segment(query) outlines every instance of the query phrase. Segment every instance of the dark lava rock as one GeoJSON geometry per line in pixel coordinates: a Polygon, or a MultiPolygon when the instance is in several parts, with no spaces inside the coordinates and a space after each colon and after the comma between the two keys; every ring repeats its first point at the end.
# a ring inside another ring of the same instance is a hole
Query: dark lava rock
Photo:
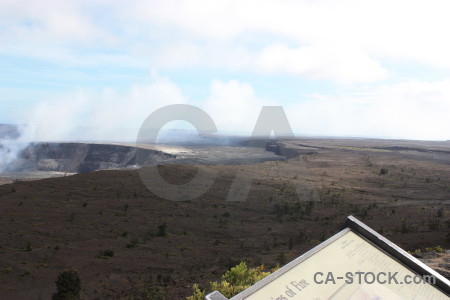
{"type": "Polygon", "coordinates": [[[108,144],[72,143],[32,143],[22,150],[17,159],[13,161],[8,165],[7,170],[12,171],[54,171],[74,173],[79,173],[90,172],[98,170],[123,168],[150,165],[155,165],[165,161],[173,160],[177,156],[155,150],[136,148],[136,147],[108,144]]]}
{"type": "Polygon", "coordinates": [[[417,258],[424,259],[436,258],[440,256],[440,254],[436,252],[432,251],[434,252],[428,252],[414,253],[413,256],[417,258]]]}

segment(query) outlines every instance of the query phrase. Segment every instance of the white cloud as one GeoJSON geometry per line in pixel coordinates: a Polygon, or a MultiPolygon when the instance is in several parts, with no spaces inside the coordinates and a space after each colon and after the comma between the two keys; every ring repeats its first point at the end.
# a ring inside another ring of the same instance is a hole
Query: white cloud
{"type": "Polygon", "coordinates": [[[269,0],[235,1],[231,0],[217,1],[119,1],[112,4],[103,0],[91,1],[45,1],[33,2],[16,0],[12,1],[2,1],[0,5],[0,42],[0,51],[40,56],[50,59],[61,56],[59,62],[72,61],[79,64],[89,63],[110,63],[116,56],[118,63],[139,65],[137,61],[158,67],[202,66],[225,67],[235,70],[244,70],[272,72],[283,72],[316,78],[322,78],[345,82],[375,81],[385,78],[387,74],[382,62],[387,59],[450,69],[450,41],[446,38],[450,20],[447,16],[449,5],[447,1],[355,1],[281,1],[269,0]],[[80,57],[79,48],[90,49],[92,58],[80,57]],[[245,38],[254,35],[262,36],[257,46],[245,38]],[[111,57],[106,57],[99,49],[116,49],[111,57]]]}
{"type": "Polygon", "coordinates": [[[450,140],[450,120],[448,116],[450,109],[450,79],[437,82],[409,82],[364,89],[359,93],[344,93],[339,96],[325,96],[315,95],[308,100],[285,108],[296,132],[312,135],[369,137],[435,140],[450,140]]]}
{"type": "MultiPolygon", "coordinates": [[[[450,19],[445,15],[450,6],[446,1],[375,1],[278,1],[272,0],[250,1],[188,1],[138,2],[126,15],[134,17],[145,26],[154,26],[177,33],[175,37],[189,38],[202,48],[217,43],[245,47],[251,56],[260,53],[263,49],[264,60],[270,60],[273,66],[265,70],[293,72],[286,65],[287,58],[277,61],[278,52],[270,47],[279,39],[284,41],[282,47],[290,49],[287,53],[297,67],[293,73],[303,75],[302,70],[308,69],[315,77],[336,79],[342,81],[368,81],[385,78],[386,73],[380,66],[384,59],[397,60],[443,68],[450,68],[450,41],[445,38],[450,24],[450,19]],[[245,37],[252,34],[266,35],[266,43],[257,49],[250,49],[246,43],[245,37]],[[298,59],[299,52],[307,52],[309,48],[315,54],[313,63],[298,59]],[[345,70],[349,65],[354,74],[350,76],[345,70]],[[325,62],[318,66],[316,61],[325,62]],[[335,49],[337,54],[327,50],[335,49]],[[362,68],[356,68],[362,62],[362,68]],[[337,66],[343,70],[336,71],[337,66]]],[[[230,58],[219,51],[218,56],[223,57],[224,63],[230,58]]],[[[245,60],[234,63],[242,66],[249,66],[245,60]]],[[[199,62],[209,63],[208,59],[199,62]]]]}
{"type": "Polygon", "coordinates": [[[358,51],[350,47],[348,48],[332,45],[324,45],[313,47],[307,46],[291,49],[284,45],[274,45],[266,48],[260,53],[255,62],[255,67],[266,72],[270,72],[291,73],[315,79],[329,79],[344,83],[376,81],[387,77],[388,71],[381,67],[379,63],[375,61],[362,51],[358,51]]]}
{"type": "MultiPolygon", "coordinates": [[[[393,82],[399,82],[394,71],[387,69],[387,63],[407,67],[422,66],[450,70],[450,41],[447,37],[450,26],[449,2],[436,0],[424,1],[294,1],[258,0],[242,1],[234,0],[212,1],[175,0],[161,1],[117,1],[112,4],[106,0],[82,1],[49,1],[2,0],[0,4],[0,54],[46,59],[61,66],[101,67],[108,65],[143,68],[175,69],[185,76],[191,76],[190,69],[200,73],[204,67],[222,71],[234,70],[235,81],[214,81],[211,85],[211,93],[202,107],[213,116],[220,130],[251,132],[262,105],[277,105],[270,99],[261,99],[253,87],[240,81],[241,71],[266,74],[281,73],[316,79],[325,79],[341,83],[373,82],[371,86],[345,90],[332,95],[319,90],[317,95],[285,107],[295,131],[309,134],[371,136],[434,139],[448,139],[449,117],[450,81],[444,80],[428,83],[419,73],[407,74],[417,81],[378,86],[373,83],[388,78],[393,82]]],[[[105,136],[109,138],[117,134],[117,128],[139,126],[145,116],[157,108],[172,103],[186,103],[187,99],[171,80],[155,76],[149,84],[134,84],[127,93],[96,86],[95,91],[80,89],[77,93],[42,102],[24,121],[39,124],[33,139],[66,139],[79,125],[108,128],[97,133],[85,132],[88,138],[105,136]]]]}
{"type": "Polygon", "coordinates": [[[97,25],[94,16],[88,13],[88,2],[84,1],[57,1],[45,0],[37,2],[23,1],[10,1],[6,0],[0,2],[0,15],[1,19],[0,23],[9,30],[2,30],[3,37],[18,37],[25,36],[37,42],[41,39],[41,42],[51,41],[61,43],[76,43],[90,41],[109,35],[107,29],[97,25]]]}
{"type": "MultiPolygon", "coordinates": [[[[450,120],[448,116],[450,109],[450,79],[437,82],[408,82],[378,87],[365,87],[357,92],[343,90],[339,96],[333,95],[311,95],[307,100],[294,104],[283,106],[294,133],[323,136],[395,138],[433,140],[450,140],[450,120]]],[[[237,133],[244,133],[250,136],[262,106],[267,105],[283,105],[272,100],[259,97],[251,86],[245,83],[237,81],[214,81],[211,86],[211,94],[203,108],[209,113],[218,126],[220,132],[237,133]]]]}

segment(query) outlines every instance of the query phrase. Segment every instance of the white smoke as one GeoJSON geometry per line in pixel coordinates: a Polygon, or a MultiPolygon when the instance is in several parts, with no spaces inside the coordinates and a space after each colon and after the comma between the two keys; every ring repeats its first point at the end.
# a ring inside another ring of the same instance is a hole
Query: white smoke
{"type": "Polygon", "coordinates": [[[22,139],[22,134],[26,129],[25,127],[17,126],[8,126],[11,131],[15,131],[13,136],[3,133],[3,136],[0,137],[0,173],[4,172],[7,168],[9,164],[15,160],[20,152],[29,144],[22,139]]]}
{"type": "Polygon", "coordinates": [[[126,92],[111,88],[106,88],[100,91],[81,89],[73,93],[68,94],[57,99],[50,99],[39,103],[30,111],[26,114],[24,122],[29,125],[27,130],[24,134],[24,140],[33,141],[135,141],[138,129],[148,115],[160,107],[171,104],[185,103],[186,100],[176,85],[166,78],[159,76],[156,72],[152,72],[149,83],[141,84],[134,84],[126,92]]]}
{"type": "Polygon", "coordinates": [[[135,142],[139,128],[147,116],[157,109],[166,105],[185,103],[186,100],[177,86],[168,79],[152,72],[148,83],[132,85],[126,92],[111,88],[96,91],[85,89],[80,89],[57,98],[47,99],[39,102],[19,118],[18,123],[26,124],[21,132],[20,138],[0,140],[0,172],[8,166],[30,142],[112,142],[116,141],[127,142],[135,142]]]}

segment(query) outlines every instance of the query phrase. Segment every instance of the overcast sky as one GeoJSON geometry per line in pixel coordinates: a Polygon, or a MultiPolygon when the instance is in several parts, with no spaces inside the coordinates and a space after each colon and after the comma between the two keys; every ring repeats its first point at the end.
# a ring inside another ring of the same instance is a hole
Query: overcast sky
{"type": "Polygon", "coordinates": [[[450,22],[448,1],[283,1],[276,0],[238,1],[100,1],[40,1],[0,0],[0,123],[34,124],[32,139],[86,139],[89,134],[104,138],[117,138],[118,128],[138,128],[146,117],[156,109],[168,104],[185,103],[198,106],[211,115],[221,133],[251,133],[263,105],[283,105],[294,132],[300,135],[372,137],[437,140],[450,140],[450,22]],[[79,132],[79,126],[100,129],[94,133],[79,132]]]}

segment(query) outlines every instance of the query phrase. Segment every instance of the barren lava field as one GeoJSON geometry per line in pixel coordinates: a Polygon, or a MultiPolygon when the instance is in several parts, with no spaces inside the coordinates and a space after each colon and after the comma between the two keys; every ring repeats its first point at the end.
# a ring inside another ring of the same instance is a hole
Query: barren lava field
{"type": "MultiPolygon", "coordinates": [[[[435,246],[450,248],[450,142],[435,143],[373,140],[308,140],[281,141],[274,145],[274,150],[287,157],[286,161],[272,161],[248,165],[208,165],[220,173],[212,188],[200,198],[190,201],[178,202],[160,199],[144,186],[136,170],[107,170],[33,181],[20,181],[0,186],[0,299],[49,299],[55,290],[55,280],[59,272],[67,268],[79,269],[84,285],[83,295],[88,299],[116,299],[125,298],[144,288],[151,290],[158,288],[167,294],[168,299],[182,299],[190,294],[193,282],[206,287],[209,281],[216,280],[229,268],[244,260],[251,266],[263,264],[268,268],[290,261],[340,230],[348,214],[355,216],[406,250],[435,246]],[[254,179],[247,201],[238,202],[224,201],[237,171],[254,179]],[[101,252],[107,249],[115,251],[113,257],[101,257],[101,252]]],[[[159,171],[167,181],[174,183],[188,182],[196,172],[195,164],[160,165],[159,171]]]]}

